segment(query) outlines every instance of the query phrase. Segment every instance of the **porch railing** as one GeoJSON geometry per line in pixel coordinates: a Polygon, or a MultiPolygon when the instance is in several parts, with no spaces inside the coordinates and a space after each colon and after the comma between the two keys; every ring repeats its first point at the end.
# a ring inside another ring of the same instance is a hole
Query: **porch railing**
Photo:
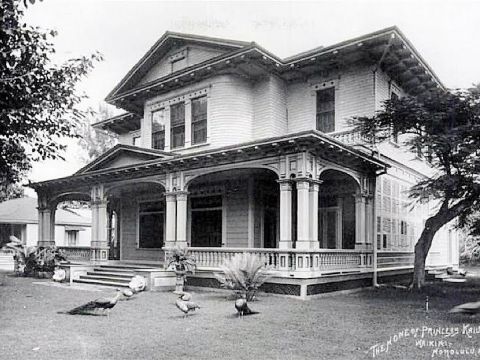
{"type": "Polygon", "coordinates": [[[68,260],[79,261],[89,261],[91,257],[91,248],[88,246],[59,246],[56,248],[60,250],[64,253],[68,260]]]}
{"type": "Polygon", "coordinates": [[[410,252],[386,251],[379,251],[377,254],[377,266],[379,269],[388,268],[405,267],[409,267],[413,266],[414,262],[414,253],[410,252]]]}
{"type": "Polygon", "coordinates": [[[219,268],[225,261],[229,260],[239,253],[249,253],[257,255],[265,265],[273,270],[284,271],[294,271],[298,272],[305,271],[316,271],[329,272],[355,270],[372,267],[372,251],[360,250],[327,249],[313,250],[287,249],[234,248],[217,248],[195,247],[190,249],[191,254],[195,256],[198,268],[219,268]]]}

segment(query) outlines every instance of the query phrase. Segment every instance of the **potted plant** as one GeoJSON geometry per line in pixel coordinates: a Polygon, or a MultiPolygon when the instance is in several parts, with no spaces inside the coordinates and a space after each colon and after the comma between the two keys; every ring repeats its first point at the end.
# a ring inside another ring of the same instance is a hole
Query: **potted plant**
{"type": "Polygon", "coordinates": [[[173,267],[176,275],[176,287],[175,292],[182,292],[184,284],[186,281],[186,277],[188,273],[194,274],[196,267],[196,261],[194,256],[190,254],[188,248],[184,247],[174,247],[169,256],[169,260],[167,268],[173,267]]]}

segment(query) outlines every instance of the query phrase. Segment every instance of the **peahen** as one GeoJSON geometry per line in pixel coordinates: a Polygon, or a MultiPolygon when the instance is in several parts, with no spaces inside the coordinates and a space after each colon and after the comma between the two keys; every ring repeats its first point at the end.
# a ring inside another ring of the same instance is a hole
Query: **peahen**
{"type": "Polygon", "coordinates": [[[122,295],[122,291],[117,291],[114,297],[103,297],[89,302],[83,305],[77,307],[66,312],[65,313],[72,315],[91,315],[96,313],[97,309],[101,309],[104,312],[109,311],[115,306],[119,299],[122,295]]]}
{"type": "Polygon", "coordinates": [[[196,303],[192,301],[191,300],[191,295],[188,293],[183,293],[179,294],[179,298],[176,300],[175,304],[178,309],[184,313],[184,318],[187,316],[190,311],[195,311],[196,309],[200,309],[200,306],[196,303]]]}
{"type": "Polygon", "coordinates": [[[257,314],[259,312],[252,311],[248,306],[247,300],[244,298],[240,298],[235,301],[235,307],[238,312],[239,317],[240,316],[257,314]]]}

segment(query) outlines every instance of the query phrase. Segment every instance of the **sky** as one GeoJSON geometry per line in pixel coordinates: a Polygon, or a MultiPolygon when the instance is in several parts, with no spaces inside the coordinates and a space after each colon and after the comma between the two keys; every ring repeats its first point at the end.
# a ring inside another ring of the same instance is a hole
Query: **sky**
{"type": "MultiPolygon", "coordinates": [[[[166,30],[255,42],[280,57],[286,57],[321,45],[326,46],[390,26],[397,25],[425,59],[446,86],[450,88],[464,88],[480,81],[480,43],[479,39],[480,31],[480,1],[451,0],[381,1],[354,0],[256,2],[238,1],[188,1],[96,0],[43,0],[28,8],[24,19],[29,24],[59,31],[55,42],[58,61],[99,51],[105,58],[79,86],[79,90],[87,94],[90,98],[84,105],[97,106],[130,69],[161,36],[166,30]]],[[[66,161],[59,160],[36,163],[29,177],[34,182],[70,175],[83,166],[78,146],[71,144],[65,155],[66,161]]]]}

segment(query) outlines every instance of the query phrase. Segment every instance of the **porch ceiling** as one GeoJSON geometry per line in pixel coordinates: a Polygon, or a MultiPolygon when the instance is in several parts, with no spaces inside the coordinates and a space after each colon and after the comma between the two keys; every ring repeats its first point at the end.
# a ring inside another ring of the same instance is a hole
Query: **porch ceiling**
{"type": "Polygon", "coordinates": [[[171,172],[181,171],[230,164],[240,163],[275,156],[291,154],[308,151],[319,157],[344,167],[356,170],[365,173],[374,173],[379,170],[385,170],[389,165],[364,151],[353,148],[315,130],[312,130],[280,137],[266,139],[184,155],[172,154],[172,157],[145,161],[141,163],[127,166],[107,169],[96,170],[58,179],[30,184],[29,186],[38,190],[54,189],[102,183],[110,183],[125,180],[129,180],[171,172]]]}

